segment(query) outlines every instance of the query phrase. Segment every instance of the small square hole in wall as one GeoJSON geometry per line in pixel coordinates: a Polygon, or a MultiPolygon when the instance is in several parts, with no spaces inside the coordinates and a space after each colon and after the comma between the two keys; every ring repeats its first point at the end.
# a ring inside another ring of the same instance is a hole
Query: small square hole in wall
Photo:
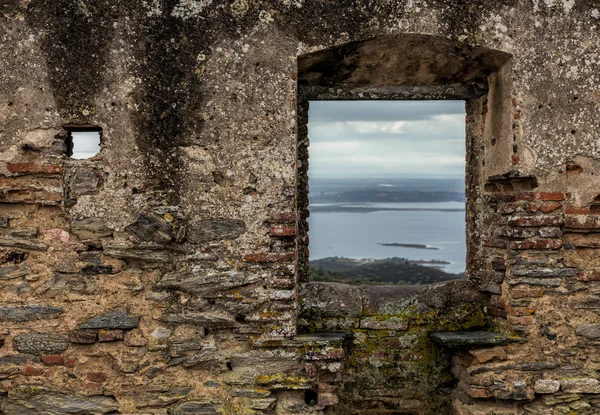
{"type": "Polygon", "coordinates": [[[97,155],[100,151],[102,129],[99,127],[66,126],[65,128],[68,132],[67,145],[67,155],[73,159],[88,159],[97,155]]]}

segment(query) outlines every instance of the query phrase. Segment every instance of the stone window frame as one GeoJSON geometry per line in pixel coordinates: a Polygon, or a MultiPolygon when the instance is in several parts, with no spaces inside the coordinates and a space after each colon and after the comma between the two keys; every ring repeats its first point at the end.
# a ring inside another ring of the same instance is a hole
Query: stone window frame
{"type": "MultiPolygon", "coordinates": [[[[504,61],[499,67],[486,73],[484,79],[455,82],[451,79],[446,82],[433,84],[383,85],[307,85],[302,83],[302,71],[300,61],[309,54],[298,57],[297,97],[296,200],[297,217],[296,260],[296,282],[301,284],[309,281],[308,219],[309,215],[308,188],[309,149],[308,123],[309,101],[408,100],[465,100],[466,123],[465,140],[466,165],[465,170],[466,270],[466,279],[481,287],[491,278],[485,266],[486,257],[483,241],[490,225],[482,220],[482,210],[486,208],[482,201],[485,187],[492,177],[502,176],[499,172],[510,175],[513,167],[510,163],[515,145],[511,126],[512,114],[510,93],[512,84],[512,55],[492,49],[478,48],[477,58],[473,60],[473,65],[486,60],[485,53],[494,54],[488,61],[501,56],[504,61]],[[484,178],[483,171],[488,162],[484,178]]],[[[426,35],[411,34],[406,36],[425,36],[444,42],[452,48],[457,42],[426,35]]]]}

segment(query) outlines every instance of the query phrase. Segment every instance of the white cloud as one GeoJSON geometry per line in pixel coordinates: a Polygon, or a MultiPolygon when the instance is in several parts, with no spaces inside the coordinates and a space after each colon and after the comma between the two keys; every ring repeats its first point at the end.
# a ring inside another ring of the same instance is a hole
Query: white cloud
{"type": "Polygon", "coordinates": [[[406,121],[386,122],[349,121],[345,123],[352,129],[360,134],[381,133],[402,134],[407,123],[406,121]]]}
{"type": "Polygon", "coordinates": [[[311,143],[309,150],[309,176],[314,177],[366,177],[383,176],[387,177],[426,176],[463,176],[465,167],[465,118],[463,102],[456,102],[451,106],[433,105],[434,113],[427,113],[427,107],[420,101],[418,114],[414,112],[413,102],[405,101],[386,102],[385,109],[389,115],[396,114],[398,119],[364,120],[360,118],[341,120],[346,110],[355,115],[377,113],[376,109],[371,105],[382,102],[376,101],[367,102],[363,101],[353,102],[321,102],[320,107],[324,112],[335,114],[337,119],[328,121],[322,117],[315,123],[309,113],[309,136],[311,143]],[[449,108],[449,113],[441,113],[440,108],[449,108]],[[413,113],[405,114],[404,110],[413,110],[413,113]]]}

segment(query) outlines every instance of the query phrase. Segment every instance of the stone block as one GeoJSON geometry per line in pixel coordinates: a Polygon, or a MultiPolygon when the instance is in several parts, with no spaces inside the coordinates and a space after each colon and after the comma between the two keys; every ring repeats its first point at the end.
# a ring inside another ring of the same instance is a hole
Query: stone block
{"type": "Polygon", "coordinates": [[[64,313],[64,309],[60,307],[47,306],[43,306],[35,304],[30,305],[13,307],[0,307],[0,321],[17,322],[21,322],[37,320],[54,319],[58,318],[64,313]]]}
{"type": "Polygon", "coordinates": [[[68,348],[69,342],[66,336],[55,334],[33,333],[14,336],[13,341],[13,345],[14,349],[22,353],[26,353],[36,355],[41,355],[46,354],[55,355],[60,354],[68,348]]]}
{"type": "Polygon", "coordinates": [[[231,240],[236,238],[246,231],[246,225],[242,220],[232,219],[210,219],[191,223],[189,224],[187,232],[187,240],[193,243],[203,243],[218,240],[231,240]]]}
{"type": "Polygon", "coordinates": [[[153,242],[159,244],[167,244],[174,238],[174,229],[172,223],[164,217],[154,214],[148,214],[142,213],[135,223],[126,227],[125,231],[136,238],[139,242],[153,242]]]}
{"type": "Polygon", "coordinates": [[[600,324],[581,324],[577,325],[575,331],[577,335],[585,337],[592,340],[596,340],[600,339],[600,324]]]}
{"type": "Polygon", "coordinates": [[[496,346],[508,344],[516,341],[507,335],[492,332],[480,331],[470,331],[468,332],[434,332],[431,336],[433,340],[442,345],[451,348],[487,346],[496,346]]]}
{"type": "Polygon", "coordinates": [[[138,328],[140,316],[138,315],[130,315],[125,311],[110,311],[86,320],[76,328],[80,330],[85,329],[131,329],[138,328]]]}
{"type": "Polygon", "coordinates": [[[299,293],[299,297],[301,301],[301,308],[300,315],[310,320],[326,318],[347,317],[345,318],[360,317],[362,314],[362,294],[360,288],[340,283],[311,282],[302,285],[299,293]]]}
{"type": "Polygon", "coordinates": [[[558,392],[560,388],[560,382],[556,380],[541,379],[535,382],[534,387],[534,392],[538,394],[550,394],[558,392]]]}
{"type": "Polygon", "coordinates": [[[560,385],[563,392],[568,393],[581,393],[600,394],[600,381],[596,379],[590,378],[581,378],[579,379],[575,379],[561,380],[560,385]]]}
{"type": "Polygon", "coordinates": [[[94,344],[97,340],[97,332],[94,330],[77,330],[70,333],[69,337],[69,341],[73,343],[80,344],[94,344]]]}
{"type": "Polygon", "coordinates": [[[1,408],[4,414],[9,415],[28,415],[51,414],[55,415],[92,414],[96,415],[112,413],[118,409],[117,401],[113,397],[105,396],[87,396],[74,394],[69,392],[61,391],[42,386],[34,386],[22,385],[11,389],[2,404],[1,408]]]}
{"type": "Polygon", "coordinates": [[[113,230],[107,227],[100,218],[90,218],[92,217],[78,220],[73,220],[71,223],[71,233],[75,234],[83,241],[97,240],[101,238],[113,236],[113,230]]]}
{"type": "Polygon", "coordinates": [[[263,281],[266,279],[266,275],[261,273],[241,272],[234,271],[226,272],[216,272],[203,269],[193,269],[189,271],[171,273],[167,273],[157,282],[156,287],[162,289],[174,289],[204,296],[211,297],[222,293],[227,290],[263,281]]]}
{"type": "Polygon", "coordinates": [[[507,360],[507,355],[505,350],[502,346],[497,346],[497,347],[482,349],[469,350],[469,354],[475,357],[477,363],[480,364],[496,360],[507,360]]]}
{"type": "Polygon", "coordinates": [[[101,342],[107,342],[123,340],[124,338],[124,334],[123,330],[104,330],[102,329],[98,331],[98,341],[101,342]]]}
{"type": "Polygon", "coordinates": [[[177,405],[169,409],[168,414],[171,415],[219,415],[219,412],[215,408],[214,404],[210,403],[194,401],[189,401],[177,405]]]}

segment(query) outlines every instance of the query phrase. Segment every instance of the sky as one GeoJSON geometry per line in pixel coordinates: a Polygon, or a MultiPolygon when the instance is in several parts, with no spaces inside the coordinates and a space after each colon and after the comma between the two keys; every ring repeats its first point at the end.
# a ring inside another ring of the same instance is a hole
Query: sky
{"type": "Polygon", "coordinates": [[[401,101],[310,101],[309,118],[309,178],[454,178],[465,177],[465,101],[401,101]]]}
{"type": "Polygon", "coordinates": [[[87,159],[92,157],[100,152],[100,133],[97,131],[90,131],[78,132],[72,131],[71,133],[73,141],[73,153],[71,158],[76,159],[87,159]]]}

